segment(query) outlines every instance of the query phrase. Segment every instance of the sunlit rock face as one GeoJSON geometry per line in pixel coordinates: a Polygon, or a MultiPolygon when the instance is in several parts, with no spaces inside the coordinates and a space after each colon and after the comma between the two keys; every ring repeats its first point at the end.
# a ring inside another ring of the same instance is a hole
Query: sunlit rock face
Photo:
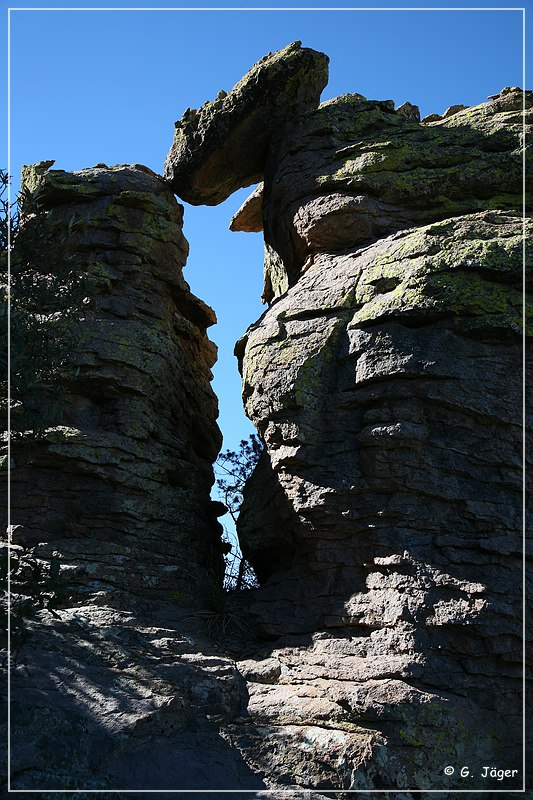
{"type": "MultiPolygon", "coordinates": [[[[353,755],[369,730],[342,746],[357,769],[351,788],[412,787],[442,789],[458,786],[437,764],[469,757],[479,776],[485,763],[502,757],[519,770],[504,785],[519,787],[522,724],[521,666],[522,499],[522,92],[507,89],[492,101],[426,125],[394,112],[391,102],[370,102],[354,94],[325,103],[272,143],[264,175],[262,214],[266,247],[265,296],[272,306],[236,346],[242,367],[245,408],[266,443],[266,451],[248,486],[239,525],[242,548],[263,582],[249,606],[266,635],[314,638],[297,656],[280,646],[277,656],[300,699],[284,710],[283,725],[294,721],[305,705],[315,717],[372,728],[369,760],[353,755]]],[[[273,724],[281,690],[262,688],[254,701],[264,720],[273,724]]],[[[476,778],[476,789],[498,788],[498,777],[489,782],[476,778]]],[[[271,738],[258,729],[255,735],[266,753],[271,738]]]]}
{"type": "MultiPolygon", "coordinates": [[[[357,94],[344,95],[324,103],[273,137],[264,174],[263,209],[264,236],[270,256],[265,263],[265,299],[269,302],[292,286],[311,265],[315,254],[363,246],[399,230],[480,210],[507,209],[518,211],[522,189],[522,91],[508,88],[491,102],[457,112],[442,121],[423,124],[394,111],[394,101],[369,101],[357,94]]],[[[526,102],[531,106],[531,93],[527,93],[526,102]]]]}
{"type": "MultiPolygon", "coordinates": [[[[143,166],[100,166],[71,173],[55,170],[25,169],[27,187],[38,192],[43,211],[54,218],[67,237],[65,244],[80,270],[92,276],[91,301],[81,323],[82,338],[72,355],[77,371],[70,384],[60,425],[50,430],[32,453],[30,466],[25,466],[24,454],[15,448],[12,469],[12,519],[15,543],[38,548],[35,554],[45,559],[57,550],[70,581],[88,589],[127,590],[139,595],[168,597],[182,585],[191,586],[190,575],[184,579],[183,568],[207,567],[221,569],[220,530],[209,497],[213,480],[212,465],[222,441],[216,423],[217,403],[209,382],[217,348],[207,339],[206,330],[215,320],[214,312],[192,294],[182,275],[189,247],[182,233],[183,210],[162,178],[143,166]],[[67,227],[72,218],[77,222],[69,236],[67,227]]],[[[20,235],[32,235],[30,219],[20,235]]]]}

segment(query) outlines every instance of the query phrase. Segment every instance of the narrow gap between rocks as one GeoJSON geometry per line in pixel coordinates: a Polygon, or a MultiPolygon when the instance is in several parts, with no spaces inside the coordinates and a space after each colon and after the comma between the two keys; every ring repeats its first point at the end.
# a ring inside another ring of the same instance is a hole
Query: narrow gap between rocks
{"type": "MultiPolygon", "coordinates": [[[[219,407],[218,423],[223,435],[223,442],[220,455],[214,465],[215,481],[212,491],[212,499],[229,505],[221,482],[231,483],[231,463],[223,458],[224,453],[232,452],[243,458],[241,442],[248,443],[257,432],[244,413],[240,378],[234,348],[237,341],[265,310],[260,300],[263,282],[263,234],[234,233],[229,230],[230,219],[254,188],[248,187],[238,191],[218,206],[193,206],[178,200],[185,207],[183,231],[190,245],[189,256],[183,273],[194,294],[214,309],[217,317],[217,324],[208,330],[208,336],[218,347],[218,357],[213,369],[213,389],[218,399],[219,407]]],[[[223,538],[232,548],[225,556],[226,566],[224,588],[228,590],[257,585],[257,580],[250,565],[241,565],[242,557],[235,526],[239,503],[237,490],[234,494],[233,513],[228,512],[219,519],[224,529],[223,538]]],[[[249,473],[252,462],[246,466],[249,473]]]]}

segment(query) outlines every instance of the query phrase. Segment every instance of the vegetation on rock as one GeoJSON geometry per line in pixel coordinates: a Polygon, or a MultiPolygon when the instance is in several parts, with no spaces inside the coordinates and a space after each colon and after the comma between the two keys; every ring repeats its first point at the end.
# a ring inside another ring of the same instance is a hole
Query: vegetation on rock
{"type": "MultiPolygon", "coordinates": [[[[256,466],[263,449],[263,445],[257,435],[251,434],[247,440],[241,440],[237,451],[227,450],[220,453],[215,464],[215,470],[219,476],[216,480],[217,489],[221,500],[226,507],[233,523],[236,527],[243,499],[243,493],[245,485],[256,466]]],[[[229,590],[240,590],[257,586],[257,580],[252,567],[243,557],[240,552],[236,552],[232,549],[226,555],[225,588],[229,590]]],[[[226,539],[232,548],[231,538],[226,530],[226,539]]]]}
{"type": "Polygon", "coordinates": [[[0,311],[2,326],[0,345],[1,359],[0,391],[3,408],[7,410],[8,338],[8,304],[10,307],[10,377],[11,436],[16,439],[24,437],[26,444],[44,435],[47,428],[61,424],[65,407],[65,392],[76,371],[71,357],[79,346],[82,335],[80,320],[89,303],[91,281],[79,268],[69,249],[69,238],[79,226],[73,215],[67,228],[43,207],[39,191],[32,192],[23,187],[12,214],[5,196],[9,178],[3,170],[0,174],[1,187],[0,256],[0,287],[2,294],[0,311]]]}

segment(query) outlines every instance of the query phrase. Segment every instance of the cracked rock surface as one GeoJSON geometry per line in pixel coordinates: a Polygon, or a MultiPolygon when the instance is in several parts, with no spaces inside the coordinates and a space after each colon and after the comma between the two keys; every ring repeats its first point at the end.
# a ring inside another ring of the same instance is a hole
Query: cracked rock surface
{"type": "MultiPolygon", "coordinates": [[[[221,569],[220,528],[209,494],[213,479],[212,465],[222,441],[216,421],[218,406],[210,384],[216,351],[205,330],[216,321],[213,311],[191,293],[182,273],[189,247],[182,232],[183,210],[162,178],[143,166],[123,166],[90,168],[76,172],[26,170],[24,178],[30,190],[39,189],[44,212],[66,231],[72,217],[79,224],[68,237],[68,247],[80,269],[93,277],[92,302],[81,321],[82,340],[73,356],[78,373],[71,380],[62,424],[46,432],[28,465],[14,444],[12,468],[12,520],[15,543],[34,548],[36,556],[46,559],[58,550],[73,583],[89,588],[127,589],[139,595],[164,597],[191,584],[190,578],[181,574],[185,566],[221,569]]],[[[31,236],[31,219],[26,230],[31,236]]]]}
{"type": "MultiPolygon", "coordinates": [[[[292,286],[312,263],[315,254],[370,244],[398,230],[486,209],[508,209],[520,213],[522,188],[522,91],[514,90],[497,97],[493,101],[459,111],[449,118],[426,125],[395,111],[390,101],[369,101],[358,95],[343,95],[322,104],[285,131],[271,147],[265,171],[263,205],[264,238],[271,255],[265,261],[265,299],[269,302],[292,286]]],[[[526,125],[531,125],[532,92],[526,92],[526,125]]],[[[527,189],[530,193],[531,150],[527,147],[527,189]]]]}

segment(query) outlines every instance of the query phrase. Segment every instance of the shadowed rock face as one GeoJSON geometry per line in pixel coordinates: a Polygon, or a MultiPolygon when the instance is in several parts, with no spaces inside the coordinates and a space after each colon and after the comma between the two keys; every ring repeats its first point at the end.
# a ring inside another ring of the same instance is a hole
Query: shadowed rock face
{"type": "MultiPolygon", "coordinates": [[[[182,233],[182,210],[165,181],[145,166],[95,167],[73,173],[26,168],[23,182],[32,190],[40,189],[45,210],[65,232],[73,215],[80,223],[66,242],[79,268],[94,276],[93,302],[82,321],[83,338],[74,355],[80,374],[71,383],[63,425],[48,431],[26,468],[15,441],[12,450],[12,517],[15,542],[33,547],[47,580],[58,565],[56,610],[48,611],[30,599],[32,620],[12,615],[11,728],[11,788],[20,792],[77,792],[143,790],[207,790],[216,787],[261,790],[266,783],[226,739],[235,719],[246,713],[247,687],[232,658],[206,636],[203,621],[219,621],[208,605],[222,580],[220,530],[209,495],[213,480],[212,465],[220,446],[216,400],[209,385],[216,348],[207,338],[205,329],[215,321],[214,312],[191,294],[182,274],[189,247],[182,233]],[[61,552],[60,561],[47,566],[53,551],[61,552]]],[[[31,219],[26,221],[20,236],[31,235],[31,219]]],[[[2,713],[1,740],[8,741],[2,713]]]]}
{"type": "MultiPolygon", "coordinates": [[[[37,620],[28,621],[29,642],[17,658],[11,673],[12,699],[12,790],[63,791],[66,799],[80,796],[67,790],[104,792],[103,798],[112,798],[112,792],[144,789],[149,799],[152,790],[209,790],[213,788],[244,789],[254,798],[254,790],[264,788],[266,784],[227,739],[236,719],[246,713],[247,694],[245,681],[232,658],[225,655],[202,632],[199,625],[174,604],[150,600],[141,607],[118,610],[104,594],[74,607],[60,609],[54,618],[49,612],[39,612],[37,620]]],[[[213,798],[223,799],[224,795],[212,794],[213,798]]]]}
{"type": "MultiPolygon", "coordinates": [[[[216,320],[213,311],[191,294],[182,274],[189,247],[182,233],[182,210],[164,180],[143,166],[96,167],[73,173],[26,171],[26,186],[40,189],[45,211],[66,228],[72,216],[80,223],[67,242],[79,268],[94,277],[93,304],[82,320],[83,339],[74,358],[80,372],[72,381],[62,425],[50,430],[36,449],[31,466],[24,467],[23,454],[14,450],[12,519],[16,543],[37,547],[37,554],[45,558],[59,550],[72,580],[90,588],[120,588],[144,595],[178,592],[180,572],[187,563],[221,569],[220,530],[208,496],[213,480],[212,465],[222,440],[216,423],[217,404],[209,382],[217,351],[204,332],[216,320]]],[[[26,233],[32,234],[29,220],[26,233]]]]}
{"type": "Polygon", "coordinates": [[[223,92],[211,103],[207,103],[198,111],[188,109],[180,120],[175,123],[174,141],[165,163],[165,176],[178,196],[190,203],[214,205],[224,200],[235,190],[258,182],[262,177],[270,141],[275,134],[318,105],[320,95],[328,79],[328,58],[323,54],[301,46],[301,42],[295,42],[283,49],[260,60],[227,95],[223,92]]]}
{"type": "Polygon", "coordinates": [[[262,176],[264,183],[231,221],[233,229],[265,231],[265,300],[274,305],[238,344],[246,410],[266,443],[266,451],[248,486],[239,524],[241,545],[263,583],[249,604],[264,632],[272,636],[321,634],[327,643],[275,651],[282,677],[250,691],[257,724],[242,738],[267,774],[288,766],[272,757],[276,740],[296,749],[287,783],[318,786],[451,788],[457,785],[442,774],[441,762],[467,759],[481,776],[482,765],[502,754],[518,768],[521,731],[520,658],[520,600],[522,244],[522,92],[510,88],[476,108],[452,107],[442,118],[420,124],[413,108],[394,111],[394,103],[347,95],[325,103],[273,132],[262,176]],[[310,735],[335,759],[301,764],[301,753],[310,735]],[[322,724],[336,728],[335,746],[307,727],[322,724]],[[349,779],[331,767],[341,759],[355,767],[355,777],[349,779]],[[342,688],[335,688],[334,664],[342,657],[342,688]],[[431,732],[444,732],[445,743],[431,732]]]}

